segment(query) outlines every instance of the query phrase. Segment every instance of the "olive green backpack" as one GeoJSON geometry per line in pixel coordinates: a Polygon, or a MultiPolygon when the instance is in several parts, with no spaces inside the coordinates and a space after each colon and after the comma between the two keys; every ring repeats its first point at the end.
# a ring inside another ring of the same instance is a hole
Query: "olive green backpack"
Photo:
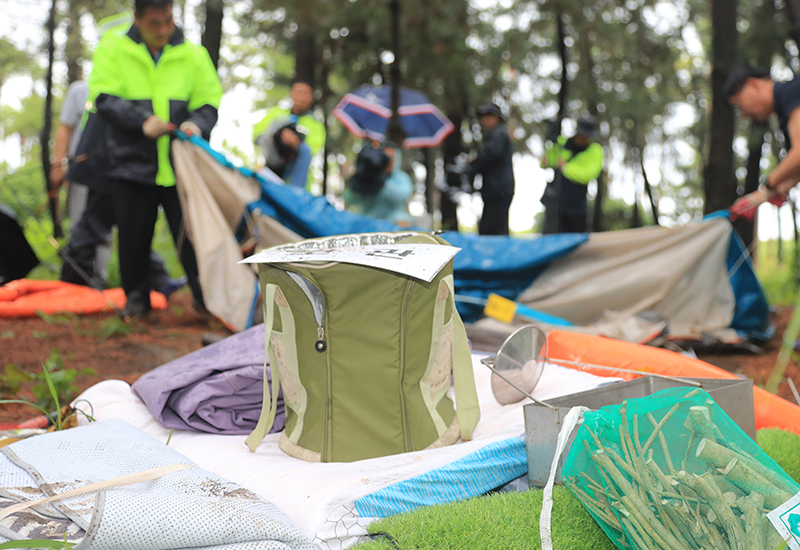
{"type": "MultiPolygon", "coordinates": [[[[286,411],[286,426],[280,438],[279,447],[289,455],[309,461],[346,462],[448,445],[460,439],[469,441],[480,416],[466,331],[455,308],[452,271],[453,263],[451,258],[430,282],[388,270],[342,262],[314,261],[283,263],[258,263],[265,315],[265,345],[271,365],[272,389],[264,385],[264,400],[259,423],[246,442],[253,452],[272,426],[279,386],[282,390],[286,411]],[[448,394],[452,373],[458,412],[448,394]]],[[[449,244],[437,235],[410,232],[350,235],[310,240],[274,248],[313,250],[356,245],[449,244]]]]}

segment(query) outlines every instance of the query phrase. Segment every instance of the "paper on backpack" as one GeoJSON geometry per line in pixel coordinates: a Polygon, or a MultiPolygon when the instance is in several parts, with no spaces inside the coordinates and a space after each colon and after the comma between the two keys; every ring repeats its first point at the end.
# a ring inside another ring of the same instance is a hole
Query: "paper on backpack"
{"type": "Polygon", "coordinates": [[[313,249],[289,246],[267,249],[243,260],[238,263],[266,263],[270,264],[316,262],[339,262],[367,266],[402,274],[430,282],[439,272],[461,249],[457,247],[425,244],[381,244],[350,247],[333,247],[321,249],[313,249]]]}

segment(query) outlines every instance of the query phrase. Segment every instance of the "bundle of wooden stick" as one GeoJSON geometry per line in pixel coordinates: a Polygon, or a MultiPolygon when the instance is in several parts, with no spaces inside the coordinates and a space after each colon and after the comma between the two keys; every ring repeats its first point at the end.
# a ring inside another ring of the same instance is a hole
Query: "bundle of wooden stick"
{"type": "MultiPolygon", "coordinates": [[[[659,422],[649,411],[641,418],[635,413],[628,420],[627,401],[621,405],[616,441],[604,441],[586,424],[580,428],[590,435],[582,440],[586,455],[595,467],[571,476],[565,472],[562,482],[569,487],[620,548],[642,550],[693,550],[697,549],[732,550],[777,549],[786,545],[766,515],[795,495],[800,489],[777,465],[768,466],[736,444],[731,434],[726,437],[712,421],[715,405],[710,397],[703,404],[687,399],[676,402],[659,422]],[[669,444],[663,428],[673,419],[683,419],[683,437],[674,438],[675,427],[670,428],[669,444]],[[687,441],[681,462],[676,465],[670,452],[675,453],[675,440],[687,441]],[[649,436],[642,442],[639,422],[647,422],[649,436]]],[[[685,398],[693,397],[703,390],[690,390],[685,398]]]]}

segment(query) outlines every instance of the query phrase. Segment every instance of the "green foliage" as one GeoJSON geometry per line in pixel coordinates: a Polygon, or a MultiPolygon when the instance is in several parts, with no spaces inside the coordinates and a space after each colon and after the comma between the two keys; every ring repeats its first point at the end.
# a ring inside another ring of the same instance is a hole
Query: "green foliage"
{"type": "MultiPolygon", "coordinates": [[[[561,91],[567,93],[563,116],[574,119],[589,113],[598,117],[607,151],[615,156],[607,162],[609,191],[605,198],[623,203],[623,208],[603,209],[612,216],[628,210],[635,186],[639,203],[646,201],[643,189],[645,174],[651,183],[664,223],[687,223],[704,211],[703,169],[707,161],[710,129],[712,28],[710,3],[697,0],[671,3],[660,0],[619,1],[527,0],[504,2],[402,0],[401,5],[400,68],[402,85],[421,90],[459,126],[464,149],[476,149],[480,134],[473,109],[489,97],[508,105],[517,149],[540,154],[547,121],[557,114],[561,91]],[[558,22],[564,30],[566,82],[562,91],[558,22]]],[[[262,0],[227,5],[219,72],[226,90],[242,85],[255,92],[255,110],[285,101],[295,69],[296,46],[311,37],[319,113],[328,117],[332,173],[341,156],[352,161],[357,140],[329,115],[343,94],[364,83],[390,84],[389,54],[393,49],[389,3],[384,0],[325,1],[321,0],[288,0],[279,4],[262,0]]],[[[797,68],[793,42],[786,39],[791,26],[781,3],[745,0],[738,4],[740,61],[773,67],[775,74],[787,75],[792,64],[797,68]]],[[[57,59],[74,65],[87,58],[93,46],[74,23],[89,13],[96,18],[128,10],[128,2],[74,0],[60,5],[59,27],[66,27],[67,42],[57,59]]],[[[19,136],[26,164],[36,165],[43,98],[32,91],[18,110],[0,107],[1,137],[19,136]]],[[[0,43],[0,79],[9,74],[28,74],[40,80],[43,59],[3,39],[0,43]]],[[[175,14],[180,25],[202,20],[203,2],[177,2],[175,14]]],[[[734,146],[738,179],[743,179],[748,151],[739,143],[734,146]]],[[[43,201],[44,186],[41,172],[33,172],[37,199],[32,208],[43,201]]],[[[249,165],[251,153],[224,144],[222,148],[249,165]]],[[[751,125],[738,120],[736,135],[746,135],[751,125]]],[[[617,227],[625,222],[617,216],[604,226],[617,227]]],[[[199,28],[186,28],[195,37],[199,28]]],[[[416,151],[408,156],[419,163],[416,151]]],[[[8,170],[0,166],[0,178],[8,170]]]]}
{"type": "MultiPolygon", "coordinates": [[[[31,388],[36,398],[35,404],[24,399],[0,399],[0,404],[22,404],[31,406],[39,410],[43,415],[52,417],[55,428],[60,431],[66,418],[62,417],[63,411],[60,403],[70,403],[73,394],[79,390],[73,383],[76,377],[81,374],[96,375],[92,369],[83,369],[79,371],[73,369],[65,370],[63,361],[58,350],[54,350],[48,360],[43,365],[42,371],[38,376],[22,372],[18,369],[6,367],[6,376],[0,376],[0,383],[9,385],[9,390],[19,391],[19,384],[39,379],[37,383],[31,388]]],[[[6,392],[0,390],[0,395],[6,392]]]]}
{"type": "Polygon", "coordinates": [[[755,266],[755,270],[769,304],[775,306],[789,306],[796,303],[798,294],[798,270],[794,264],[795,250],[793,242],[789,241],[783,241],[783,259],[779,261],[777,252],[778,246],[777,241],[763,241],[758,243],[755,266]]]}
{"type": "Polygon", "coordinates": [[[65,404],[70,402],[79,389],[74,382],[79,375],[97,376],[91,367],[78,370],[73,368],[67,369],[59,351],[56,349],[51,352],[49,359],[42,364],[42,371],[37,377],[38,381],[32,388],[36,404],[46,410],[58,410],[61,404],[65,404]]]}
{"type": "Polygon", "coordinates": [[[26,540],[15,540],[0,544],[0,550],[26,548],[41,548],[53,550],[71,550],[75,546],[65,541],[60,541],[44,539],[30,539],[26,540]]]}
{"type": "Polygon", "coordinates": [[[50,315],[40,310],[36,311],[37,316],[43,320],[49,325],[67,324],[71,323],[77,319],[77,316],[71,312],[59,313],[52,315],[50,315]]]}
{"type": "Polygon", "coordinates": [[[800,435],[777,428],[765,428],[757,431],[757,443],[790,477],[800,484],[800,435]]]}
{"type": "Polygon", "coordinates": [[[0,86],[1,88],[5,78],[15,75],[28,74],[35,77],[40,75],[42,69],[32,62],[30,54],[17,47],[12,41],[4,37],[0,37],[0,86]]]}
{"type": "Polygon", "coordinates": [[[4,367],[4,374],[0,375],[0,396],[4,396],[13,397],[20,391],[21,384],[30,382],[36,379],[35,375],[26,372],[18,366],[13,364],[9,364],[4,367]]]}
{"type": "Polygon", "coordinates": [[[118,337],[127,335],[134,332],[134,323],[127,323],[122,319],[115,316],[100,323],[98,334],[100,341],[104,341],[112,337],[118,337]]]}
{"type": "MultiPolygon", "coordinates": [[[[539,522],[543,492],[539,490],[530,490],[525,492],[501,493],[478,497],[462,502],[423,507],[411,512],[385,518],[368,526],[369,533],[386,532],[396,539],[401,548],[414,548],[420,550],[430,550],[446,548],[501,548],[507,550],[533,550],[540,547],[539,522]]],[[[562,486],[555,486],[554,491],[554,502],[552,528],[554,550],[573,550],[577,548],[590,548],[594,550],[615,549],[614,545],[571,492],[562,486]]],[[[355,545],[354,550],[385,550],[389,546],[385,540],[379,539],[355,545]]]]}

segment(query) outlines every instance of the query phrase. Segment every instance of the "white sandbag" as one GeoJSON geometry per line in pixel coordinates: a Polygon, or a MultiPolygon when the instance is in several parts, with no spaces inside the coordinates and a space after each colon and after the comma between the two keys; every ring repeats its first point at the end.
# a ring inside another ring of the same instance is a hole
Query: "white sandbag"
{"type": "Polygon", "coordinates": [[[186,457],[124,421],[112,419],[69,430],[31,437],[0,449],[0,509],[21,502],[39,500],[89,485],[169,465],[186,465],[190,467],[151,480],[87,493],[14,513],[0,521],[0,541],[34,538],[64,539],[64,533],[77,550],[96,550],[118,548],[149,550],[212,548],[231,550],[313,550],[313,546],[288,517],[273,504],[247,489],[213,473],[200,469],[186,457]]]}

